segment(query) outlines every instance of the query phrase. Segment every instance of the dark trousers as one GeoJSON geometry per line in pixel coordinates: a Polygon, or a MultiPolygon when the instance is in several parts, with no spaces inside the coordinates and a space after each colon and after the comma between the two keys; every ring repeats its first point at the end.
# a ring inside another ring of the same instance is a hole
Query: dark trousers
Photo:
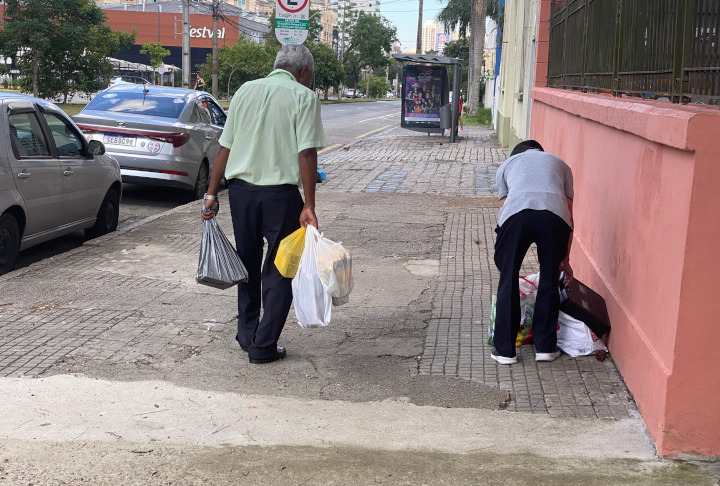
{"type": "Polygon", "coordinates": [[[249,274],[249,282],[238,284],[238,326],[237,341],[250,358],[264,358],[274,356],[279,337],[284,327],[292,300],[291,279],[283,277],[278,271],[274,263],[280,241],[300,227],[299,218],[304,204],[297,185],[270,186],[256,186],[238,179],[231,179],[229,190],[229,200],[237,251],[249,274]],[[265,260],[263,265],[263,237],[267,242],[268,247],[265,260]],[[262,320],[260,319],[261,301],[263,310],[262,320]]]}
{"type": "Polygon", "coordinates": [[[556,349],[559,305],[558,281],[560,264],[566,256],[570,228],[562,218],[547,210],[534,210],[526,209],[512,216],[496,229],[497,235],[494,258],[496,265],[500,272],[497,296],[494,338],[494,346],[498,354],[505,357],[516,357],[515,343],[519,330],[521,313],[519,290],[519,271],[526,253],[532,243],[536,243],[540,270],[540,277],[533,316],[533,337],[537,353],[551,353],[556,349]]]}

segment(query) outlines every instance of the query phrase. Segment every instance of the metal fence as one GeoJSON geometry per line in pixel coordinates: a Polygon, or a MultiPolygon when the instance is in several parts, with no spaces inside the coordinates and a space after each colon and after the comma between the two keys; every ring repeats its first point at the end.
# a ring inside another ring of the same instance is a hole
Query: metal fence
{"type": "Polygon", "coordinates": [[[666,97],[676,102],[720,103],[720,0],[553,0],[551,13],[548,86],[605,92],[610,92],[615,95],[627,94],[655,98],[666,97]]]}

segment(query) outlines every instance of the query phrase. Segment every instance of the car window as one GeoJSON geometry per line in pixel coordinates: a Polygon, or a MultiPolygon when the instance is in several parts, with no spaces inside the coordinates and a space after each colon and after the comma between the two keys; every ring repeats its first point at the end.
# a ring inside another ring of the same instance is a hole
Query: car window
{"type": "Polygon", "coordinates": [[[106,111],[114,113],[127,113],[178,119],[186,104],[184,92],[174,93],[155,91],[146,92],[142,91],[124,92],[109,92],[98,95],[87,105],[86,110],[106,111]]]}
{"type": "Polygon", "coordinates": [[[227,116],[223,110],[215,103],[211,101],[208,101],[208,107],[212,115],[213,121],[214,124],[220,126],[224,126],[226,121],[227,116]]]}
{"type": "Polygon", "coordinates": [[[76,157],[83,154],[83,144],[81,136],[70,123],[63,119],[56,113],[42,112],[49,126],[58,151],[58,156],[71,156],[76,157]]]}
{"type": "Polygon", "coordinates": [[[203,97],[198,99],[194,106],[193,113],[190,121],[196,123],[212,123],[213,121],[209,107],[209,100],[203,97]]]}
{"type": "Polygon", "coordinates": [[[35,113],[24,113],[10,114],[8,117],[12,147],[16,158],[50,156],[48,145],[35,113]]]}

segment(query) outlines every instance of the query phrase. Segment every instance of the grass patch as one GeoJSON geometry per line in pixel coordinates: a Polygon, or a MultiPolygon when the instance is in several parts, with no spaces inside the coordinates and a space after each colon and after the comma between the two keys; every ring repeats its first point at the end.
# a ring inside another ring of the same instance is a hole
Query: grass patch
{"type": "Polygon", "coordinates": [[[479,107],[474,118],[467,115],[463,115],[463,121],[465,125],[470,126],[490,126],[492,123],[492,113],[491,109],[483,107],[479,107]]]}
{"type": "Polygon", "coordinates": [[[55,104],[69,116],[77,115],[88,103],[69,103],[65,104],[59,103],[55,104]]]}

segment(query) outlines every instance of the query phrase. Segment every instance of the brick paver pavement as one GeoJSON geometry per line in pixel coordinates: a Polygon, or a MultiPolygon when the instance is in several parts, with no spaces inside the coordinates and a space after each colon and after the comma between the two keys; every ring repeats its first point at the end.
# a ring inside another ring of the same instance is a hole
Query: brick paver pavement
{"type": "MultiPolygon", "coordinates": [[[[431,319],[428,326],[425,350],[418,369],[422,373],[454,376],[500,387],[510,392],[509,410],[566,417],[624,418],[637,413],[634,401],[611,358],[601,362],[593,356],[571,358],[566,355],[551,363],[535,363],[533,346],[527,345],[518,348],[519,363],[511,366],[500,365],[490,358],[491,347],[487,343],[491,299],[499,276],[493,261],[494,229],[497,224],[497,207],[479,207],[473,210],[455,210],[448,213],[440,258],[440,276],[431,319]]],[[[457,143],[449,144],[448,139],[395,128],[348,145],[342,149],[322,156],[319,162],[329,177],[322,190],[357,192],[413,193],[449,196],[483,196],[496,195],[494,180],[496,169],[509,154],[499,144],[493,132],[487,128],[467,127],[457,143]]],[[[523,275],[538,272],[537,257],[533,247],[523,264],[523,275]]],[[[487,199],[477,199],[478,206],[487,205],[487,199]]]]}
{"type": "MultiPolygon", "coordinates": [[[[328,178],[321,191],[397,194],[427,194],[455,198],[458,203],[447,209],[440,258],[440,274],[434,290],[424,352],[419,364],[419,373],[446,375],[497,386],[510,392],[509,410],[566,417],[596,417],[623,418],[635,413],[635,404],[611,358],[601,363],[592,356],[574,359],[564,356],[552,363],[535,363],[533,346],[519,347],[520,364],[502,367],[489,358],[490,348],[486,343],[491,299],[498,277],[492,258],[498,202],[492,197],[495,170],[507,155],[490,129],[467,126],[458,143],[450,144],[447,139],[397,128],[360,140],[319,157],[328,178]]],[[[16,282],[25,281],[19,274],[4,282],[0,309],[0,376],[38,376],[58,363],[151,364],[158,367],[192,357],[196,351],[215,339],[222,326],[213,329],[193,307],[194,282],[146,278],[136,275],[94,273],[86,275],[81,264],[95,258],[102,264],[102,248],[91,243],[80,252],[71,252],[50,266],[20,270],[24,278],[36,273],[36,295],[42,294],[45,288],[53,290],[54,302],[38,307],[16,282]],[[97,306],[109,296],[119,296],[112,310],[99,310],[97,306]],[[94,293],[83,292],[89,285],[95,289],[94,293]]],[[[152,251],[197,253],[199,242],[197,235],[178,234],[177,225],[197,225],[195,212],[155,220],[152,231],[142,226],[133,230],[133,241],[142,241],[133,254],[152,261],[152,251]]],[[[530,251],[522,272],[531,274],[537,270],[537,257],[530,251]]],[[[217,322],[230,322],[235,297],[221,295],[230,314],[217,322]]],[[[224,224],[229,226],[229,212],[224,212],[224,224]]]]}

